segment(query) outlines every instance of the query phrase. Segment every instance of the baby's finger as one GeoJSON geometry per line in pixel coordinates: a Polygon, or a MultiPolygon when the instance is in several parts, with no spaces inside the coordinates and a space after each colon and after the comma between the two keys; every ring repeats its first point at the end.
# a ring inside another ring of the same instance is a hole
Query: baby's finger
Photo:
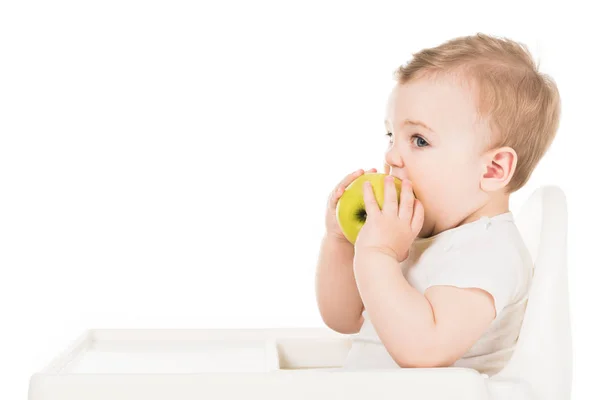
{"type": "Polygon", "coordinates": [[[421,202],[417,199],[415,199],[414,213],[411,224],[411,229],[416,237],[423,227],[424,219],[424,208],[421,202]]]}
{"type": "Polygon", "coordinates": [[[401,190],[399,212],[399,218],[409,223],[412,219],[413,215],[414,204],[415,200],[412,187],[412,183],[407,179],[402,181],[401,190]]]}
{"type": "Polygon", "coordinates": [[[335,208],[339,199],[344,192],[346,188],[351,182],[364,173],[364,169],[360,169],[349,174],[337,185],[332,194],[330,200],[329,205],[331,208],[335,208]]]}
{"type": "Polygon", "coordinates": [[[376,215],[376,214],[380,213],[380,209],[376,199],[374,195],[372,187],[369,181],[365,181],[363,185],[363,199],[365,204],[365,208],[367,215],[367,217],[376,215]]]}
{"type": "Polygon", "coordinates": [[[383,212],[386,214],[394,215],[394,216],[398,214],[398,196],[396,187],[394,182],[394,178],[389,175],[385,177],[384,193],[384,197],[383,212]]]}
{"type": "Polygon", "coordinates": [[[338,184],[338,191],[340,188],[344,189],[358,177],[364,173],[364,169],[359,169],[348,175],[338,184]]]}

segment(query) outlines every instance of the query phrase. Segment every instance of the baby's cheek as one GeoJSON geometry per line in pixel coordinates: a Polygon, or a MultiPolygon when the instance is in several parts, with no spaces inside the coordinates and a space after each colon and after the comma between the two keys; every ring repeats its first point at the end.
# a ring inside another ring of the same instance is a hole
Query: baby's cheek
{"type": "Polygon", "coordinates": [[[439,162],[433,163],[418,169],[410,171],[409,177],[413,183],[413,189],[416,197],[423,202],[425,209],[431,213],[443,212],[448,206],[452,207],[457,200],[463,197],[468,187],[468,183],[472,174],[466,174],[464,170],[465,166],[459,163],[449,162],[455,160],[446,160],[446,163],[439,162]]]}
{"type": "Polygon", "coordinates": [[[441,199],[444,197],[444,190],[443,179],[440,180],[433,176],[428,176],[421,179],[416,183],[413,184],[413,190],[416,198],[423,204],[426,214],[436,214],[440,208],[441,199]]]}

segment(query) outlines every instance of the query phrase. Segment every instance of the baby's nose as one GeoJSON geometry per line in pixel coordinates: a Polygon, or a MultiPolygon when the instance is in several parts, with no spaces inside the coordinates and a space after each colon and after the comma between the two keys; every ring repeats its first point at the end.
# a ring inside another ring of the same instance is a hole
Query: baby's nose
{"type": "Polygon", "coordinates": [[[404,164],[403,159],[399,152],[392,148],[385,153],[385,163],[391,167],[392,168],[403,168],[404,164]]]}

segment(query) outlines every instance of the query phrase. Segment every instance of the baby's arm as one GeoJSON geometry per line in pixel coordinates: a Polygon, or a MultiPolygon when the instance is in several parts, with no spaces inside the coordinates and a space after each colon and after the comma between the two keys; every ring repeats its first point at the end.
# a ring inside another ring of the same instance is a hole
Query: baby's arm
{"type": "Polygon", "coordinates": [[[325,235],[322,241],[317,268],[316,279],[316,291],[318,307],[323,320],[328,327],[340,333],[350,334],[358,332],[364,321],[362,314],[364,307],[358,291],[352,265],[354,254],[354,247],[350,242],[339,239],[333,236],[325,235]]]}
{"type": "Polygon", "coordinates": [[[463,355],[476,342],[489,326],[496,314],[493,297],[487,292],[480,289],[466,289],[450,286],[436,286],[428,288],[424,295],[420,293],[406,281],[396,259],[387,254],[375,251],[361,251],[356,254],[354,262],[354,271],[359,293],[376,332],[389,353],[400,367],[441,367],[451,365],[463,355]]]}

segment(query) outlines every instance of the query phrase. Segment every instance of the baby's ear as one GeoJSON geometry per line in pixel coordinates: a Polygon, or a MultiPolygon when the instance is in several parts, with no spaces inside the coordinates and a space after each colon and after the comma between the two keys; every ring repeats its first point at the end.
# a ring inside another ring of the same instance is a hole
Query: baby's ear
{"type": "Polygon", "coordinates": [[[508,185],[514,174],[517,163],[517,155],[513,148],[507,147],[503,147],[490,150],[483,156],[483,172],[480,183],[481,189],[487,192],[492,192],[504,189],[508,185]]]}

